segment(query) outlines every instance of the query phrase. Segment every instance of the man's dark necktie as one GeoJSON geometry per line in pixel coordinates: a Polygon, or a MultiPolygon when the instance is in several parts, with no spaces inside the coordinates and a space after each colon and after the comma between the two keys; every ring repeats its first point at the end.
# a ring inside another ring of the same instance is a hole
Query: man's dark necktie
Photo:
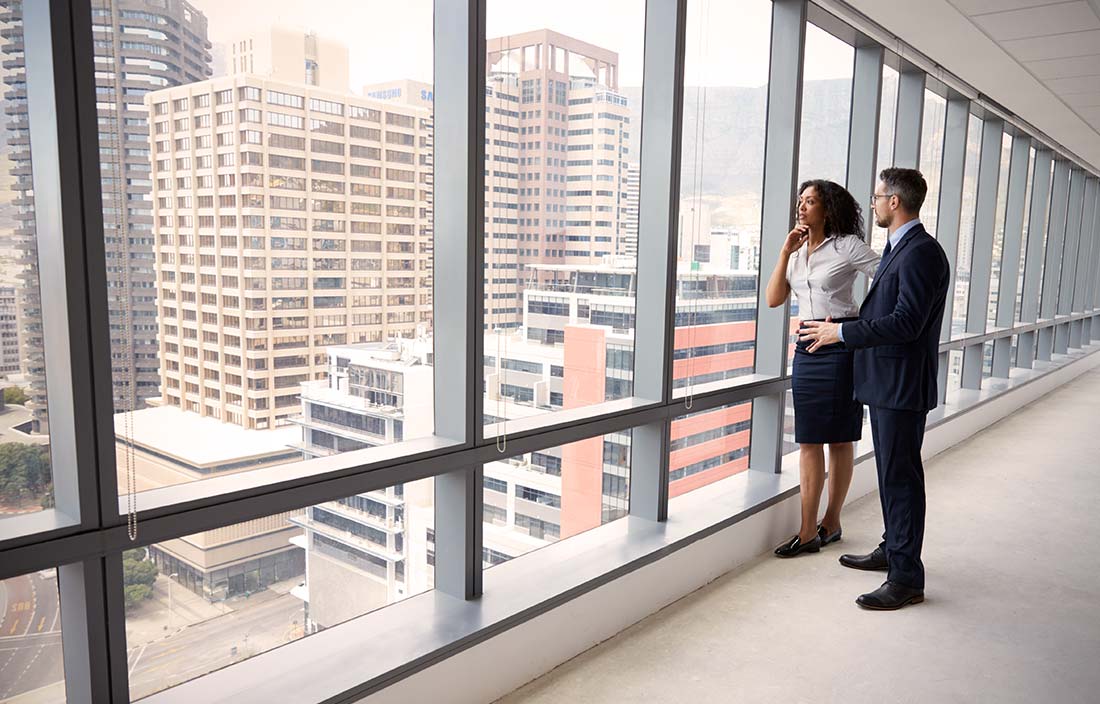
{"type": "Polygon", "coordinates": [[[883,267],[887,260],[892,248],[889,239],[888,240],[883,251],[879,266],[876,270],[874,278],[877,279],[883,267]]]}

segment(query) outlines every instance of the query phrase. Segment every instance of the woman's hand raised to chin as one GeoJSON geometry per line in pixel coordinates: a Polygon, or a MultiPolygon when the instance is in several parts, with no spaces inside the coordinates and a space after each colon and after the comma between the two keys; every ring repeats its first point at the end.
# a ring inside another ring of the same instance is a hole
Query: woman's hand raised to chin
{"type": "Polygon", "coordinates": [[[782,248],[782,254],[790,255],[799,250],[808,239],[810,230],[809,226],[805,225],[797,225],[789,233],[786,238],[782,248]]]}

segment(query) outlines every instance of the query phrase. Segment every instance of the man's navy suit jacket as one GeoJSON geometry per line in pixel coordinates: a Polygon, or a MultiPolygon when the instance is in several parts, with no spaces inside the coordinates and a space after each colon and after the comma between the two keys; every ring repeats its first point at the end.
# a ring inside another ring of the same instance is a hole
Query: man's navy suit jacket
{"type": "Polygon", "coordinates": [[[949,264],[941,245],[918,223],[905,234],[882,261],[860,309],[859,320],[843,324],[843,337],[846,346],[854,350],[854,391],[856,399],[870,406],[900,410],[929,411],[938,404],[938,386],[937,379],[940,335],[950,279],[949,264]]]}

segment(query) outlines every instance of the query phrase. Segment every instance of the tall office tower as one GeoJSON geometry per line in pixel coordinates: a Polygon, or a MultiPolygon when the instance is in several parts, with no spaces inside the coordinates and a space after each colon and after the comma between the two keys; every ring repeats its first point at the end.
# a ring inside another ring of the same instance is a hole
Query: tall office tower
{"type": "Polygon", "coordinates": [[[625,234],[626,207],[622,203],[629,153],[630,116],[626,98],[618,93],[618,54],[546,29],[488,40],[486,132],[486,327],[509,328],[520,326],[522,293],[532,264],[596,264],[619,250],[619,241],[625,234]]]}
{"type": "Polygon", "coordinates": [[[154,273],[148,112],[143,101],[145,94],[163,87],[203,80],[211,74],[206,17],[191,4],[178,0],[154,3],[143,0],[96,0],[92,9],[99,144],[107,280],[108,284],[115,408],[121,410],[131,408],[131,395],[139,408],[145,399],[159,396],[158,351],[156,336],[156,291],[154,273]]]}
{"type": "Polygon", "coordinates": [[[3,57],[4,105],[7,116],[6,135],[7,157],[10,167],[13,212],[8,223],[10,231],[5,233],[16,253],[16,294],[20,328],[20,355],[21,371],[29,381],[27,408],[33,413],[31,423],[33,432],[48,432],[45,375],[34,207],[22,21],[23,2],[17,0],[4,0],[0,5],[0,51],[3,57]]]}
{"type": "Polygon", "coordinates": [[[431,325],[430,114],[427,109],[239,74],[156,92],[146,97],[153,124],[153,181],[162,401],[248,428],[261,429],[287,424],[300,412],[300,383],[326,376],[327,346],[417,336],[431,325]]]}
{"type": "Polygon", "coordinates": [[[319,37],[315,33],[282,26],[274,26],[250,34],[242,35],[226,45],[224,72],[232,74],[245,73],[291,84],[300,84],[340,92],[347,92],[349,88],[349,58],[347,46],[339,42],[319,37]]]}
{"type": "Polygon", "coordinates": [[[640,194],[640,164],[631,162],[627,167],[624,188],[620,196],[620,200],[624,209],[624,216],[620,223],[621,233],[617,250],[618,254],[637,258],[638,248],[638,233],[640,194]]]}

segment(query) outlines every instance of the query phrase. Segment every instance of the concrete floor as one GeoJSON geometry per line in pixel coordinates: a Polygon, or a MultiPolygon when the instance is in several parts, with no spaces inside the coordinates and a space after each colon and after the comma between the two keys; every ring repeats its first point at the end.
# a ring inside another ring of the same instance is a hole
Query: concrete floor
{"type": "Polygon", "coordinates": [[[1100,702],[1100,452],[1100,369],[1087,374],[927,463],[928,511],[924,557],[927,573],[926,603],[895,612],[866,612],[852,603],[856,596],[880,585],[883,575],[845,569],[835,561],[842,552],[867,552],[877,544],[882,522],[877,496],[866,497],[848,508],[844,518],[844,540],[816,554],[783,561],[767,555],[721,578],[500,700],[500,704],[600,703],[857,702],[1100,702]]]}

